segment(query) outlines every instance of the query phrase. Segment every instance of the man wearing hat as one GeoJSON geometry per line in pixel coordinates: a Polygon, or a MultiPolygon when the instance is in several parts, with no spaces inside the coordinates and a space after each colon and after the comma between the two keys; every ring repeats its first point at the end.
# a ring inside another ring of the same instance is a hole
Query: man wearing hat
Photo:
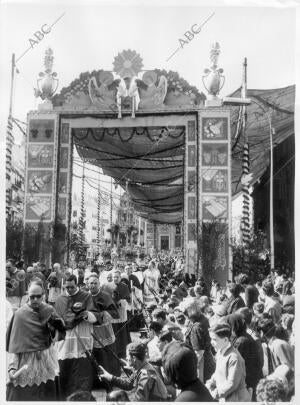
{"type": "Polygon", "coordinates": [[[131,376],[127,378],[117,377],[110,374],[105,370],[103,368],[103,373],[100,378],[105,379],[111,383],[111,385],[127,391],[132,391],[131,401],[135,401],[146,402],[167,400],[167,390],[163,382],[156,371],[155,368],[146,361],[146,345],[139,341],[132,343],[127,346],[127,359],[129,366],[134,370],[131,376]]]}

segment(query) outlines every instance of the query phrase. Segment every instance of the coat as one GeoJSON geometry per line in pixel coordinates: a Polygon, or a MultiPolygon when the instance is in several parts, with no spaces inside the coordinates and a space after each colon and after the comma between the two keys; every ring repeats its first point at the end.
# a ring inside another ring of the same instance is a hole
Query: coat
{"type": "Polygon", "coordinates": [[[226,402],[244,402],[251,401],[250,395],[246,387],[245,378],[246,376],[245,363],[239,352],[231,346],[226,349],[224,353],[218,352],[216,356],[216,369],[210,380],[206,384],[211,392],[217,392],[217,398],[225,398],[226,402]]]}

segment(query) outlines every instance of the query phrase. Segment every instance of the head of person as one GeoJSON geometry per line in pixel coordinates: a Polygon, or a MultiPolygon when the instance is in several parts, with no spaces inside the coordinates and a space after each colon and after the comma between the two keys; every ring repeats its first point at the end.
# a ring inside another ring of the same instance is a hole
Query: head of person
{"type": "Polygon", "coordinates": [[[267,297],[272,297],[270,296],[274,295],[274,286],[272,282],[268,280],[265,280],[262,285],[262,289],[264,293],[267,297]]]}
{"type": "Polygon", "coordinates": [[[98,277],[94,275],[90,275],[88,279],[88,283],[87,284],[92,294],[98,293],[100,286],[99,278],[98,277]]]}
{"type": "Polygon", "coordinates": [[[195,302],[191,304],[186,308],[185,313],[190,321],[193,323],[205,320],[206,319],[202,312],[198,303],[195,302]]]}
{"type": "Polygon", "coordinates": [[[241,274],[239,278],[239,284],[244,285],[248,285],[250,283],[250,279],[248,275],[246,274],[241,274]]]}
{"type": "Polygon", "coordinates": [[[241,314],[239,314],[235,312],[235,313],[226,316],[221,320],[228,323],[231,329],[232,337],[232,338],[239,337],[245,334],[246,332],[246,324],[244,319],[241,314]]]}
{"type": "Polygon", "coordinates": [[[194,291],[196,298],[199,298],[204,295],[205,291],[205,290],[204,286],[202,286],[198,284],[194,287],[194,291]]]}
{"type": "Polygon", "coordinates": [[[96,402],[96,398],[94,397],[90,391],[87,391],[79,390],[69,395],[66,399],[66,401],[91,402],[89,401],[96,402]]]}
{"type": "Polygon", "coordinates": [[[268,341],[269,340],[274,336],[275,330],[276,325],[274,323],[271,316],[267,314],[263,314],[263,316],[258,320],[257,325],[257,329],[260,334],[261,338],[268,341]]]}
{"type": "Polygon", "coordinates": [[[47,272],[47,268],[45,264],[44,263],[40,263],[39,268],[40,268],[40,272],[43,274],[45,274],[47,272]]]}
{"type": "Polygon", "coordinates": [[[26,273],[30,279],[33,275],[35,273],[33,272],[33,268],[32,266],[28,266],[26,270],[26,273]]]}
{"type": "Polygon", "coordinates": [[[241,291],[241,288],[239,284],[233,283],[229,283],[228,288],[230,294],[232,298],[237,298],[239,295],[241,291]]]}
{"type": "Polygon", "coordinates": [[[158,308],[153,311],[152,316],[153,320],[154,320],[163,326],[164,326],[167,320],[167,314],[165,310],[163,309],[158,308]]]}
{"type": "Polygon", "coordinates": [[[247,327],[249,327],[251,325],[252,317],[252,311],[247,307],[241,307],[243,308],[239,308],[235,313],[241,315],[244,320],[247,327]]]}
{"type": "Polygon", "coordinates": [[[31,283],[28,289],[28,291],[29,303],[28,301],[29,306],[35,310],[38,310],[41,305],[43,301],[43,295],[44,291],[43,290],[42,283],[40,283],[37,281],[31,283]]]}
{"type": "Polygon", "coordinates": [[[287,400],[287,394],[284,386],[282,382],[278,379],[271,379],[265,378],[260,380],[256,388],[256,391],[257,401],[265,403],[284,402],[287,400]]]}
{"type": "Polygon", "coordinates": [[[172,333],[169,331],[163,331],[159,336],[157,344],[157,347],[162,354],[165,348],[172,340],[172,333]]]}
{"type": "Polygon", "coordinates": [[[175,319],[177,323],[177,324],[181,326],[185,324],[186,320],[185,315],[181,312],[176,312],[175,315],[175,319]]]}
{"type": "Polygon", "coordinates": [[[39,272],[38,262],[36,262],[32,264],[33,269],[33,273],[35,274],[39,272]]]}
{"type": "Polygon", "coordinates": [[[149,324],[149,329],[151,334],[151,338],[153,336],[158,336],[160,335],[162,330],[162,326],[159,322],[155,321],[151,321],[150,326],[149,324]]]}
{"type": "Polygon", "coordinates": [[[148,265],[148,266],[150,270],[154,270],[156,268],[156,264],[154,260],[151,260],[148,265]]]}
{"type": "Polygon", "coordinates": [[[231,335],[231,329],[228,323],[226,322],[219,322],[212,328],[209,331],[210,336],[212,345],[216,351],[219,351],[226,347],[230,343],[231,335]]]}
{"type": "Polygon", "coordinates": [[[14,272],[15,270],[15,263],[13,259],[9,259],[8,261],[7,259],[6,266],[6,271],[10,274],[14,272]]]}
{"type": "Polygon", "coordinates": [[[255,302],[257,303],[254,303],[253,307],[253,311],[254,315],[260,317],[264,312],[264,304],[259,302],[255,302]]]}
{"type": "Polygon", "coordinates": [[[113,280],[113,274],[111,271],[107,274],[106,278],[108,283],[111,283],[113,280]]]}
{"type": "Polygon", "coordinates": [[[130,402],[128,395],[125,390],[115,390],[108,393],[107,392],[106,398],[106,402],[130,402]]]}
{"type": "Polygon", "coordinates": [[[60,272],[61,268],[60,264],[58,263],[54,263],[53,266],[53,271],[58,272],[60,272]]]}
{"type": "Polygon", "coordinates": [[[194,351],[183,343],[174,341],[165,348],[165,349],[162,355],[162,361],[164,372],[168,380],[171,384],[180,389],[196,381],[197,379],[197,359],[194,351]]]}
{"type": "Polygon", "coordinates": [[[135,368],[133,369],[137,370],[144,364],[146,356],[147,348],[145,344],[140,341],[135,341],[137,342],[130,343],[127,347],[127,360],[129,364],[129,366],[135,368]]]}
{"type": "Polygon", "coordinates": [[[286,331],[287,329],[288,333],[290,333],[292,332],[292,328],[293,324],[295,318],[293,314],[285,313],[282,316],[281,320],[281,324],[286,331]]]}
{"type": "Polygon", "coordinates": [[[210,302],[208,297],[204,295],[199,298],[199,304],[198,302],[201,311],[204,312],[207,307],[209,306],[210,302]]]}
{"type": "Polygon", "coordinates": [[[155,304],[150,305],[148,308],[147,307],[149,313],[152,314],[154,310],[155,311],[157,309],[157,305],[155,304]]]}
{"type": "Polygon", "coordinates": [[[121,272],[118,270],[114,270],[112,274],[112,278],[114,283],[117,285],[121,282],[121,272]]]}
{"type": "Polygon", "coordinates": [[[173,301],[169,301],[171,302],[168,302],[167,307],[167,311],[169,314],[173,314],[174,313],[174,309],[177,305],[177,303],[173,301]]]}
{"type": "Polygon", "coordinates": [[[66,278],[65,284],[65,288],[69,295],[72,295],[76,293],[77,289],[77,279],[75,275],[70,275],[70,276],[66,278]]]}

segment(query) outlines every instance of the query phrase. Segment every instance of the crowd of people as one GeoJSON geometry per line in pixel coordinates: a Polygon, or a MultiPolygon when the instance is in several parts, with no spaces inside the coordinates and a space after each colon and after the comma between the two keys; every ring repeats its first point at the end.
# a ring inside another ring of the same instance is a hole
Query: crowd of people
{"type": "Polygon", "coordinates": [[[251,279],[247,273],[238,274],[223,287],[215,280],[208,284],[204,278],[189,274],[181,256],[157,255],[140,262],[121,264],[116,261],[86,268],[81,262],[75,270],[56,263],[49,269],[39,261],[26,268],[23,262],[6,261],[7,375],[7,401],[44,401],[57,400],[95,401],[92,391],[99,389],[106,390],[106,401],[147,401],[206,402],[290,401],[294,396],[295,296],[294,275],[276,268],[263,278],[251,279]]]}

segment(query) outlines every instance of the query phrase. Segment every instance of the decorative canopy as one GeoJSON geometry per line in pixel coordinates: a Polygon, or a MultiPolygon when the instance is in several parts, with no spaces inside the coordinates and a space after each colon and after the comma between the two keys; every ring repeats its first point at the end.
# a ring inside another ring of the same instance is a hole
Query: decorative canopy
{"type": "Polygon", "coordinates": [[[149,218],[162,222],[177,222],[181,220],[183,203],[183,167],[184,139],[185,131],[183,126],[166,127],[148,127],[138,128],[134,127],[124,128],[83,128],[73,129],[73,137],[79,154],[83,159],[101,167],[104,173],[116,179],[124,188],[128,181],[128,190],[135,208],[149,218]]]}
{"type": "MultiPolygon", "coordinates": [[[[117,128],[73,128],[74,141],[80,157],[102,168],[104,173],[111,176],[122,186],[128,185],[128,190],[135,208],[143,215],[157,222],[174,223],[181,221],[183,213],[183,176],[185,133],[184,126],[176,126],[165,128],[160,126],[122,127],[122,120],[117,128]]],[[[270,131],[269,118],[275,130],[274,145],[278,144],[288,137],[294,135],[294,111],[295,86],[269,90],[248,90],[247,97],[254,101],[247,108],[247,124],[246,129],[249,139],[250,170],[253,175],[252,183],[259,179],[268,166],[270,145],[269,140],[270,131]]],[[[180,110],[186,111],[202,107],[205,97],[196,87],[191,86],[175,72],[156,69],[152,71],[141,71],[143,64],[139,54],[129,50],[118,54],[114,61],[114,73],[122,78],[142,76],[136,79],[139,103],[139,108],[145,111],[149,109],[157,111],[180,110]],[[164,83],[160,82],[164,76],[164,83]]],[[[112,72],[100,70],[84,73],[52,99],[54,107],[65,111],[81,110],[115,112],[112,102],[116,99],[118,81],[112,72]]],[[[232,194],[236,196],[241,190],[243,140],[241,136],[241,107],[230,107],[231,111],[232,157],[232,194]]],[[[232,93],[232,97],[240,97],[240,89],[232,93]]]]}
{"type": "MultiPolygon", "coordinates": [[[[295,86],[289,86],[284,88],[265,90],[247,90],[247,97],[252,100],[251,105],[247,107],[247,120],[246,131],[248,136],[249,142],[250,172],[253,174],[251,182],[253,184],[262,176],[269,164],[270,146],[270,123],[276,132],[273,136],[273,146],[275,147],[285,140],[288,136],[294,136],[294,115],[295,93],[295,86]]],[[[232,107],[231,116],[232,152],[232,194],[235,195],[241,191],[242,187],[241,181],[242,171],[243,140],[240,134],[239,107],[232,107]]],[[[240,90],[236,90],[231,96],[237,98],[240,94],[240,90]]]]}

